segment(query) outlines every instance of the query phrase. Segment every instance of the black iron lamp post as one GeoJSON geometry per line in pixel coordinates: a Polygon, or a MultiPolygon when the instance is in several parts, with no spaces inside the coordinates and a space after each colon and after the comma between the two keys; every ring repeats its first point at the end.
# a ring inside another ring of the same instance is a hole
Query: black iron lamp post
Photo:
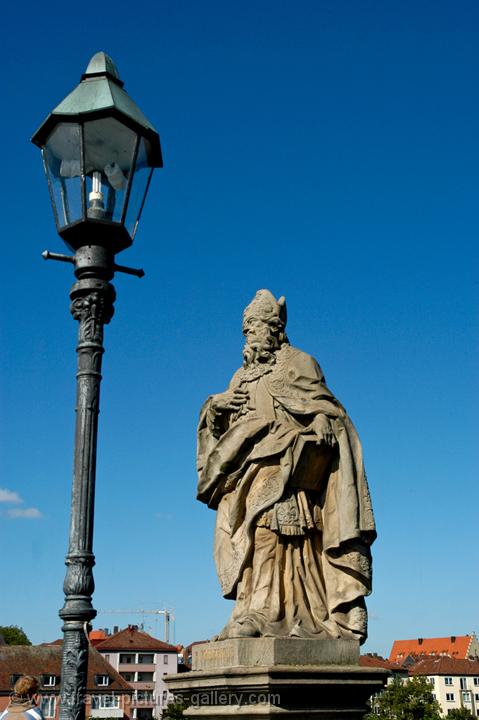
{"type": "Polygon", "coordinates": [[[163,167],[159,135],[125,91],[114,64],[106,54],[100,51],[91,60],[78,86],[55,108],[31,139],[41,148],[58,232],[74,255],[44,252],[43,257],[73,263],[76,280],[70,294],[72,315],[79,323],[75,448],[69,545],[66,560],[67,570],[64,583],[65,603],[60,612],[64,633],[60,719],[65,720],[84,720],[88,656],[88,625],[96,614],[92,604],[93,581],[93,528],[97,435],[103,340],[103,327],[112,317],[116,291],[110,281],[118,271],[142,277],[144,271],[117,265],[114,255],[132,245],[154,167],[163,167]]]}

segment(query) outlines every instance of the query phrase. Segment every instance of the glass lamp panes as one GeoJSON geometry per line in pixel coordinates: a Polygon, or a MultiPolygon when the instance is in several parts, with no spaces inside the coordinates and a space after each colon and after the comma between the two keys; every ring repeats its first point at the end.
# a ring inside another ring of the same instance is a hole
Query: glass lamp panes
{"type": "Polygon", "coordinates": [[[134,239],[146,195],[153,170],[149,165],[150,145],[148,141],[144,138],[140,138],[139,146],[137,155],[128,204],[126,209],[125,226],[131,238],[134,239]]]}
{"type": "Polygon", "coordinates": [[[120,223],[122,219],[129,181],[135,153],[137,138],[136,133],[113,118],[105,118],[86,122],[84,126],[84,142],[86,186],[86,214],[88,218],[120,223]]]}
{"type": "Polygon", "coordinates": [[[69,246],[76,249],[83,240],[82,222],[89,225],[90,231],[95,230],[89,221],[98,222],[104,237],[113,238],[112,244],[122,250],[133,241],[152,175],[154,159],[150,141],[115,118],[106,117],[76,122],[60,122],[50,134],[43,149],[43,156],[58,230],[69,246]]]}
{"type": "Polygon", "coordinates": [[[74,123],[61,123],[50,134],[43,151],[44,162],[48,179],[57,226],[59,230],[73,223],[82,219],[81,160],[81,126],[74,123]]]}

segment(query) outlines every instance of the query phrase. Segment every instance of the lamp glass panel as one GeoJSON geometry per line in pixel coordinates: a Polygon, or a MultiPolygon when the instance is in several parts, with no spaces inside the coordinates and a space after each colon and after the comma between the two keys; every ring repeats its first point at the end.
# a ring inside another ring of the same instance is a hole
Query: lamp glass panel
{"type": "Polygon", "coordinates": [[[86,185],[87,217],[116,222],[121,222],[126,190],[131,172],[137,135],[134,131],[113,118],[102,119],[89,121],[84,124],[84,146],[86,185]]]}
{"type": "Polygon", "coordinates": [[[141,137],[139,146],[128,204],[125,222],[125,226],[133,240],[137,228],[153,168],[149,166],[148,159],[150,152],[149,141],[141,137]]]}
{"type": "Polygon", "coordinates": [[[81,148],[81,130],[79,124],[69,123],[61,123],[53,131],[48,138],[44,150],[44,157],[57,224],[59,230],[81,219],[82,215],[81,172],[81,160],[80,156],[81,148]]]}

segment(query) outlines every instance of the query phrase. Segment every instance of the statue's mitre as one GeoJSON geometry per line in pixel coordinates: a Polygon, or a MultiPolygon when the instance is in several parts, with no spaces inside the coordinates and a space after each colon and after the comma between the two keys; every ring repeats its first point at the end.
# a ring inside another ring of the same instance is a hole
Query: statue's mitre
{"type": "Polygon", "coordinates": [[[273,294],[268,289],[261,289],[256,292],[255,296],[249,305],[245,309],[243,313],[243,323],[253,317],[269,322],[275,320],[280,326],[285,327],[287,318],[286,307],[286,302],[283,295],[277,301],[273,294]]]}

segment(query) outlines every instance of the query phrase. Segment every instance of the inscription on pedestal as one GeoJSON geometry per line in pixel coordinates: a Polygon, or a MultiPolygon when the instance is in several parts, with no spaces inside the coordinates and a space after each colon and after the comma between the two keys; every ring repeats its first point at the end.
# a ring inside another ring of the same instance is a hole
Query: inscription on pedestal
{"type": "Polygon", "coordinates": [[[359,662],[359,641],[341,638],[333,640],[329,638],[319,639],[277,638],[239,638],[202,644],[193,647],[192,670],[206,670],[237,667],[252,667],[282,665],[348,665],[357,666],[359,662]]]}
{"type": "Polygon", "coordinates": [[[231,667],[235,665],[236,655],[234,646],[229,640],[217,643],[207,643],[193,647],[193,669],[209,669],[221,667],[231,667]]]}

